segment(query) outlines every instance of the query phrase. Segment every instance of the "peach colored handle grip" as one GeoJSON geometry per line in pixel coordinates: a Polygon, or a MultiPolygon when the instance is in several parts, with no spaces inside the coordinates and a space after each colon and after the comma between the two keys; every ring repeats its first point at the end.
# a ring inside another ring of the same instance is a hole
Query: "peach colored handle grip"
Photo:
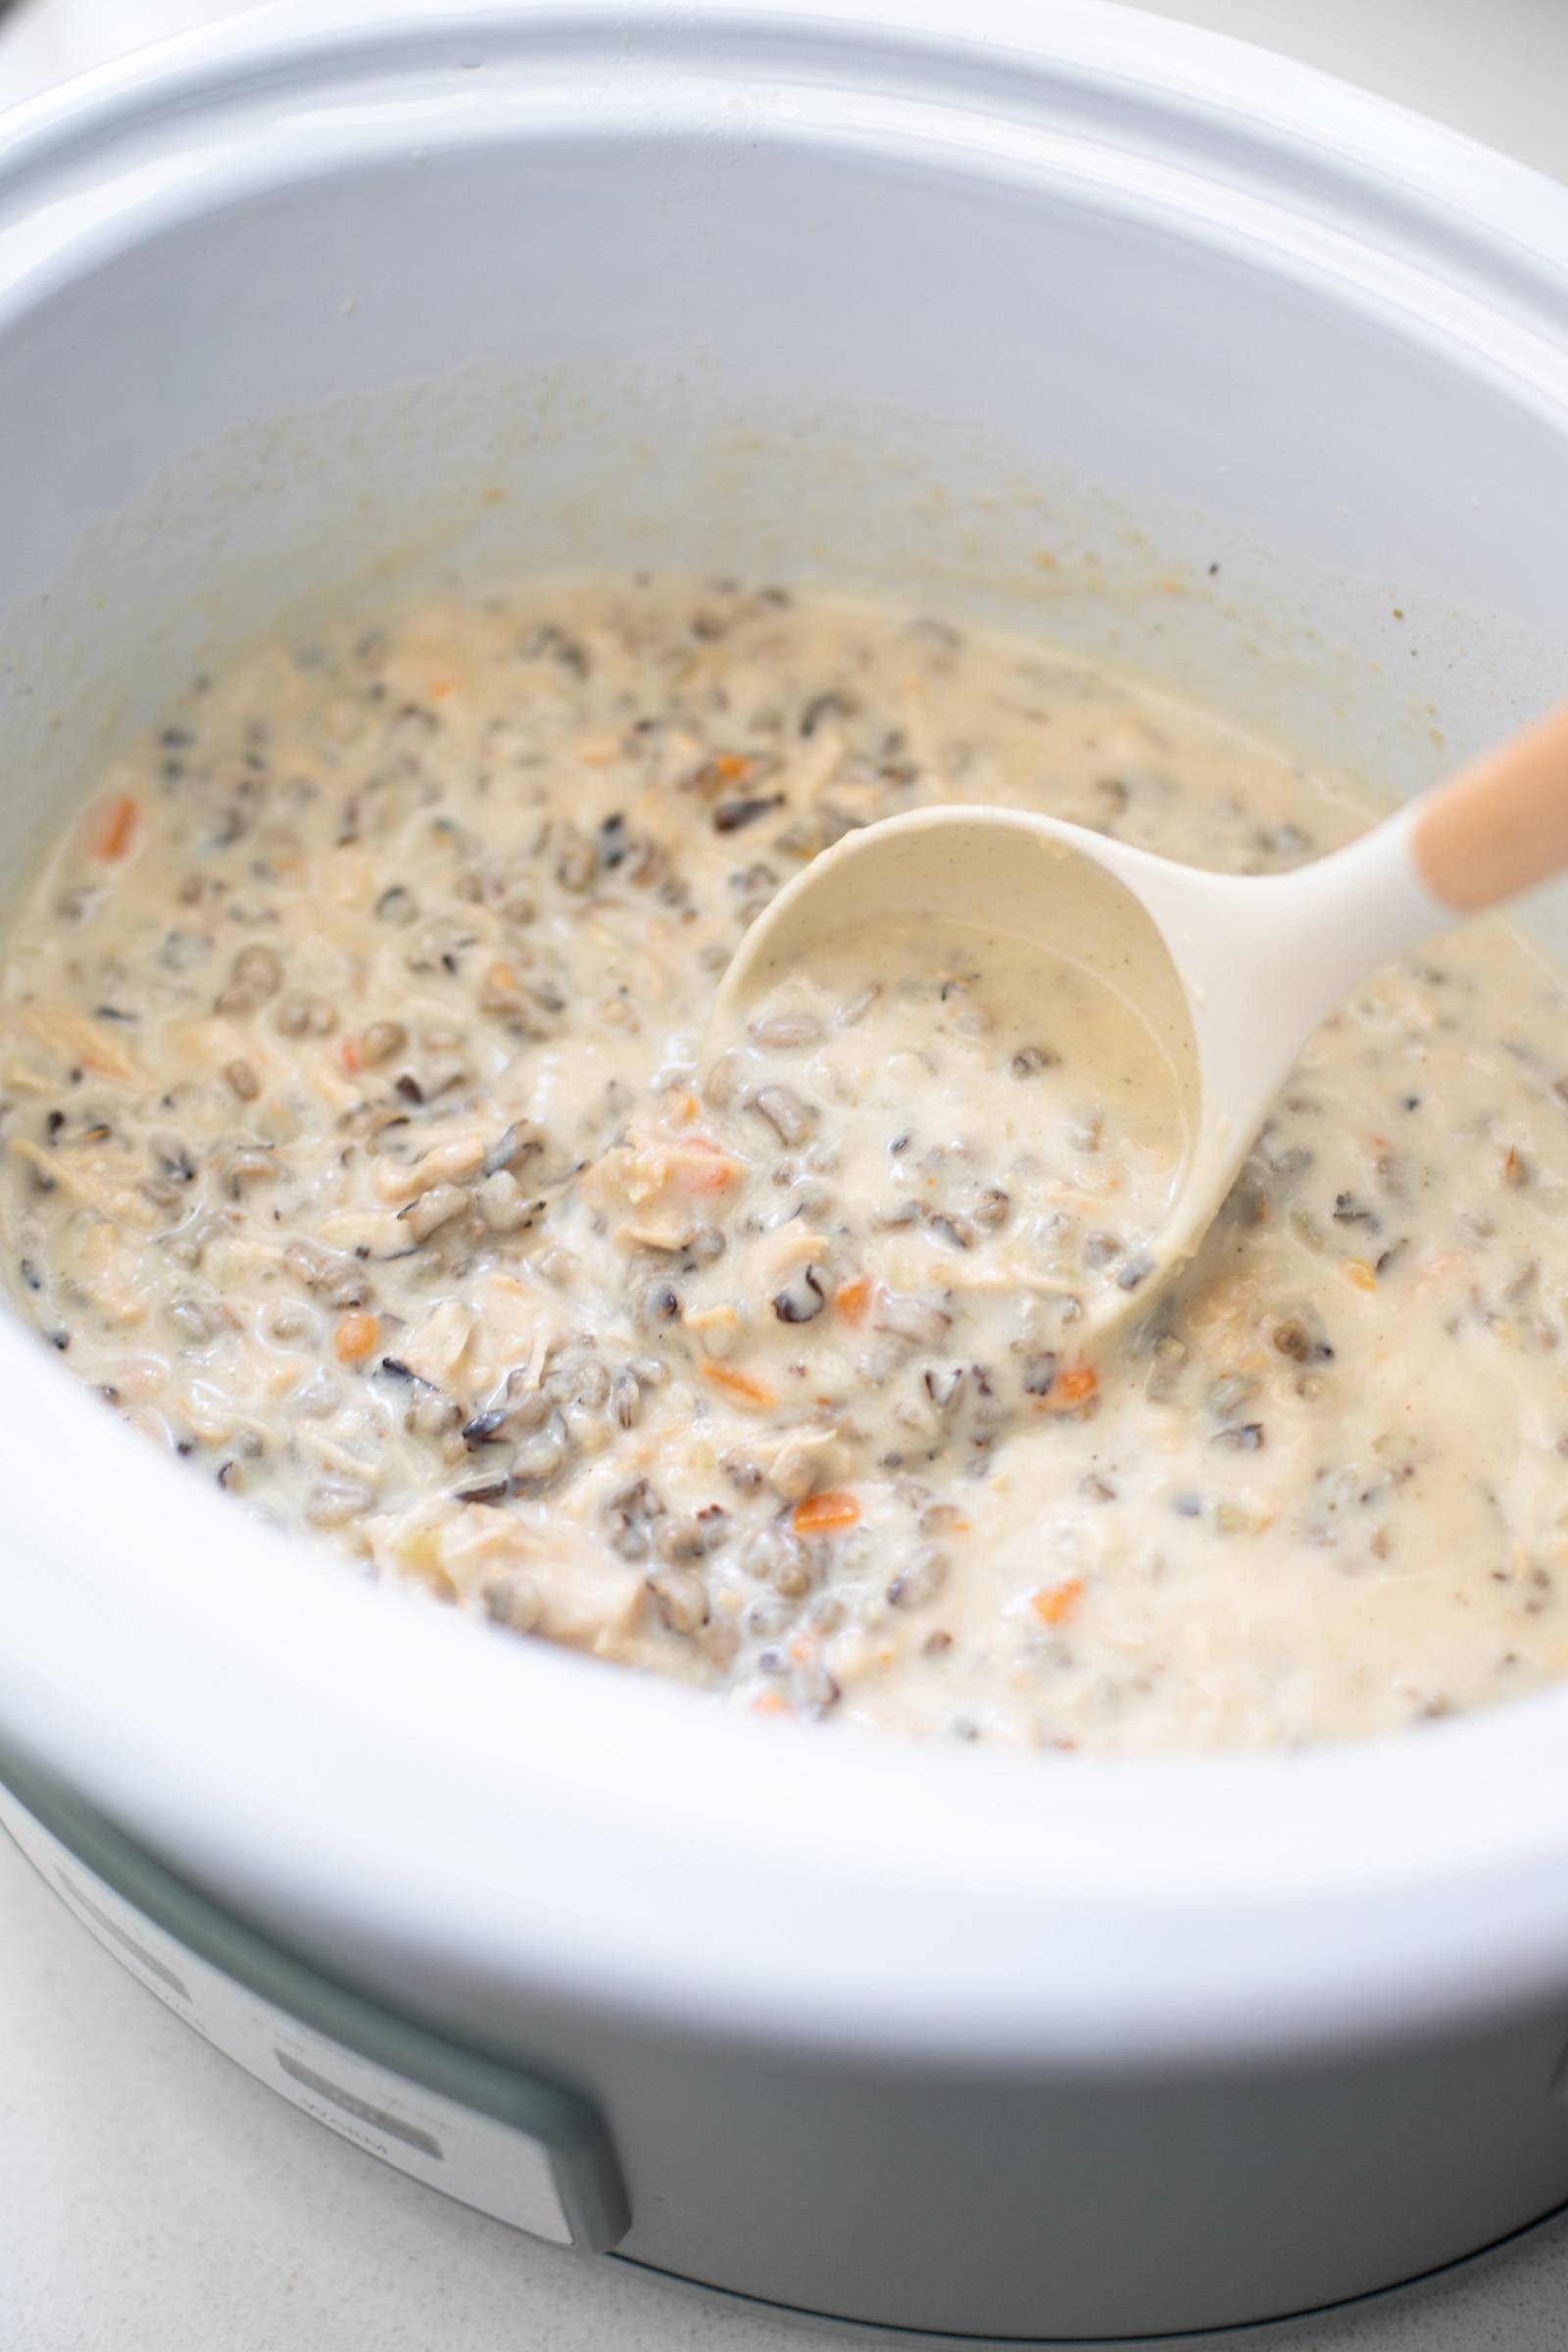
{"type": "Polygon", "coordinates": [[[1568,866],[1568,705],[1489,753],[1428,796],[1412,827],[1411,852],[1418,874],[1432,895],[1457,912],[1479,911],[1501,903],[1568,866]]]}

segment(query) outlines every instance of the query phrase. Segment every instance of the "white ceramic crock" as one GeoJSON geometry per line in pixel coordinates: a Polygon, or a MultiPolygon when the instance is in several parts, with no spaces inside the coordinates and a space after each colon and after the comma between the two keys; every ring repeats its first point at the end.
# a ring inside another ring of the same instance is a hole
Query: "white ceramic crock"
{"type": "MultiPolygon", "coordinates": [[[[0,850],[15,874],[107,740],[280,612],[390,593],[401,578],[642,561],[857,582],[1015,617],[1177,682],[1407,790],[1562,689],[1568,613],[1568,193],[1454,136],[1260,53],[1080,0],[861,0],[828,13],[738,0],[654,5],[285,5],[52,93],[0,125],[0,850]]],[[[237,1915],[402,2012],[558,2070],[602,2107],[631,2200],[626,2256],[722,2286],[854,2319],[1011,2338],[1129,2336],[1260,2319],[1369,2290],[1480,2246],[1568,2198],[1568,2111],[1547,2087],[1568,2030],[1568,1690],[1395,1740],[1303,1754],[1133,1765],[914,1748],[762,1727],[707,1700],[413,1609],[273,1537],[144,1447],[11,1322],[1,1327],[0,1740],[237,1915]]]]}

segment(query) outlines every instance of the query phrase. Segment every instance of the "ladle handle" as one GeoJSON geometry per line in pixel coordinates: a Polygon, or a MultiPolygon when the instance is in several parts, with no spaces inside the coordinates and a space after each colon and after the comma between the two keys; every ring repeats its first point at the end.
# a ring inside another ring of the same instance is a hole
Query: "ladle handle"
{"type": "Polygon", "coordinates": [[[1418,808],[1411,830],[1410,851],[1418,875],[1431,895],[1455,913],[1477,912],[1499,904],[1568,867],[1568,706],[1563,706],[1541,721],[1494,749],[1432,793],[1418,808]]]}

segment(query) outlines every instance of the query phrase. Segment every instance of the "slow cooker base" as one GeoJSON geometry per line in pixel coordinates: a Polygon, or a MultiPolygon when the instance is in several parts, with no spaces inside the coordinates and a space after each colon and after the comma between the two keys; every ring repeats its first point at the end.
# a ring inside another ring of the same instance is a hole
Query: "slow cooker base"
{"type": "Polygon", "coordinates": [[[1354,2297],[1210,2328],[1096,2335],[996,2334],[911,2328],[744,2294],[613,2251],[632,2220],[605,2121],[590,2098],[548,2077],[462,2046],[324,1977],[173,1878],[104,1820],[9,1756],[0,1772],[0,1824],[76,1919],[146,1987],[260,2081],[364,2151],[545,2241],[602,2253],[654,2280],[735,2306],[888,2345],[966,2346],[972,2352],[1121,2352],[1258,2340],[1363,2309],[1481,2264],[1568,2215],[1567,2202],[1450,2261],[1354,2297]]]}
{"type": "Polygon", "coordinates": [[[790,2321],[849,2341],[888,2347],[962,2347],[964,2352],[1203,2352],[1204,2347],[1243,2346],[1280,2340],[1309,2327],[1333,2324],[1391,2304],[1478,2272],[1568,2221],[1568,2201],[1497,2239],[1446,2263],[1366,2293],[1298,2311],[1208,2329],[1107,2336],[999,2336],[889,2327],[743,2295],[662,2271],[614,2252],[606,2258],[674,2290],[748,2314],[790,2321]]]}

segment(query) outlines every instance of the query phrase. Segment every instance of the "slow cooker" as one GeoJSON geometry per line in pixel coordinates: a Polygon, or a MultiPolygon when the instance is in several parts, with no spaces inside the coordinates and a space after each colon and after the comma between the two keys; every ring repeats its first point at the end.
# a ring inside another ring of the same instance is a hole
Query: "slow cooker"
{"type": "MultiPolygon", "coordinates": [[[[207,663],[288,615],[385,599],[409,582],[592,565],[676,565],[859,585],[1007,617],[1139,669],[1408,792],[1561,692],[1568,616],[1568,192],[1380,102],[1241,46],[1083,0],[862,0],[816,11],[756,0],[285,4],[69,84],[8,118],[0,137],[0,854],[18,878],[95,759],[207,663]]],[[[1121,1762],[905,1745],[737,1719],[716,1702],[409,1606],[184,1479],[9,1319],[0,1324],[0,1764],[6,1820],[69,1904],[164,2000],[319,2120],[419,2178],[545,2236],[739,2296],[922,2336],[1053,2343],[1156,2339],[1297,2316],[1421,2277],[1568,2204],[1568,1690],[1391,1740],[1293,1753],[1121,1762]]],[[[1562,893],[1536,917],[1548,950],[1565,939],[1562,893]]]]}

